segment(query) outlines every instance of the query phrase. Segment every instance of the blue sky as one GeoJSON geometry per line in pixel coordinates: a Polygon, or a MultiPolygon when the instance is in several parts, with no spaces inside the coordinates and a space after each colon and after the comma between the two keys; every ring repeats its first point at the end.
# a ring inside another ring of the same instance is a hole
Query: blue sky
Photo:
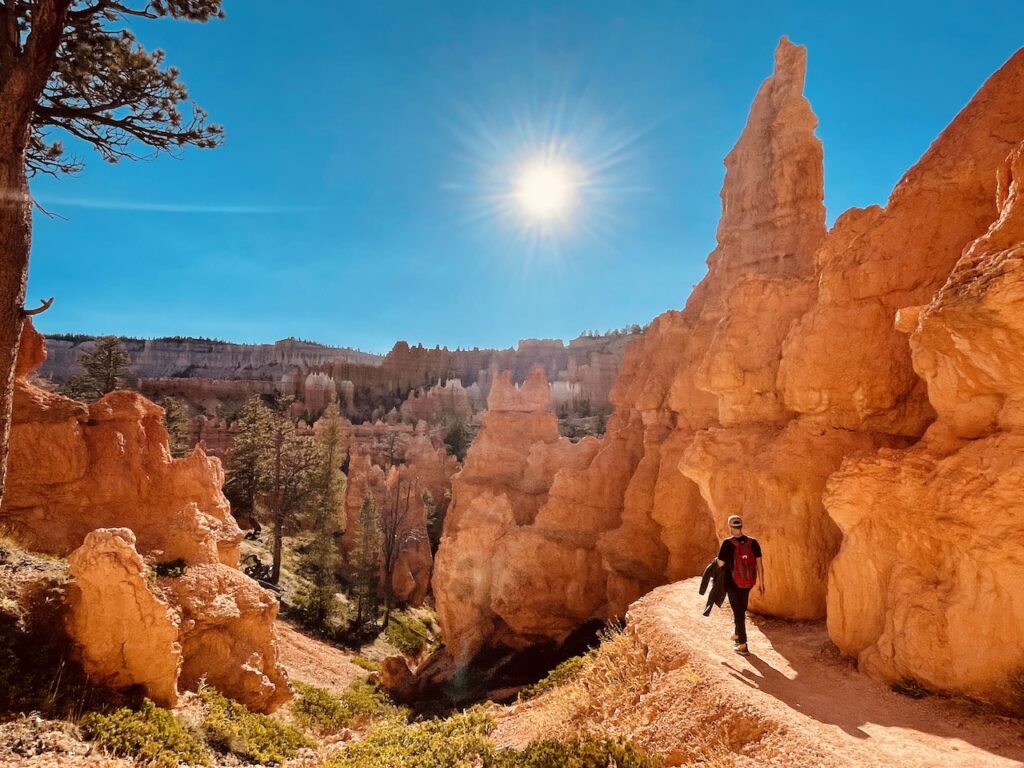
{"type": "Polygon", "coordinates": [[[467,2],[305,2],[293,13],[268,0],[225,0],[227,20],[201,25],[173,22],[138,22],[132,27],[147,45],[164,48],[197,99],[228,132],[222,149],[111,167],[83,150],[88,166],[78,177],[34,180],[33,193],[66,220],[36,216],[28,302],[54,294],[58,301],[37,323],[42,330],[153,336],[182,334],[260,343],[293,335],[383,353],[398,339],[429,345],[506,347],[528,337],[573,337],[583,329],[621,327],[682,306],[714,245],[724,158],[739,134],[758,84],[771,72],[773,50],[781,34],[809,47],[808,93],[824,144],[829,222],[849,207],[884,202],[894,184],[991,73],[1024,43],[1024,5],[1017,0],[828,3],[819,1],[467,2]],[[515,214],[492,203],[514,184],[516,168],[553,141],[572,163],[592,173],[566,228],[535,238],[515,214]]]}

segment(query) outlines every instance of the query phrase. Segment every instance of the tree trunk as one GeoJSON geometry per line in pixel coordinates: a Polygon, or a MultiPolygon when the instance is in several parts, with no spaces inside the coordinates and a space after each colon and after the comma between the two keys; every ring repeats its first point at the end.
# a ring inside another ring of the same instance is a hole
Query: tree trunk
{"type": "Polygon", "coordinates": [[[278,584],[280,576],[282,555],[282,547],[284,516],[281,512],[275,511],[274,516],[274,536],[272,562],[271,583],[278,584]]]}
{"type": "Polygon", "coordinates": [[[389,579],[385,587],[385,601],[384,614],[382,626],[383,629],[387,629],[390,619],[392,603],[392,592],[389,579]]]}
{"type": "MultiPolygon", "coordinates": [[[[6,479],[12,409],[13,387],[16,358],[21,336],[31,238],[31,205],[24,165],[24,148],[0,147],[0,504],[3,500],[6,479]]],[[[5,118],[0,111],[0,122],[5,118]]]]}
{"type": "MultiPolygon", "coordinates": [[[[5,492],[12,409],[14,373],[24,318],[23,312],[31,241],[31,204],[25,167],[26,154],[33,111],[53,68],[71,0],[38,0],[32,7],[30,32],[20,52],[16,41],[7,40],[3,65],[0,69],[0,504],[5,492]]],[[[6,12],[13,13],[14,3],[5,2],[6,12]]]]}
{"type": "Polygon", "coordinates": [[[282,455],[284,440],[284,435],[279,422],[275,436],[275,446],[273,488],[274,505],[272,510],[274,522],[274,537],[272,563],[271,583],[278,584],[280,575],[282,554],[282,544],[285,513],[283,509],[282,468],[282,455]]]}

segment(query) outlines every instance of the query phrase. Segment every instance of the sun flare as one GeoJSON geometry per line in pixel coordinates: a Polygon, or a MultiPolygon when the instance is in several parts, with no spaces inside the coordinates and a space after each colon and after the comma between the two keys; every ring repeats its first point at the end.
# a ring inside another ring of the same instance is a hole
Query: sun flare
{"type": "Polygon", "coordinates": [[[565,165],[545,160],[540,160],[527,165],[522,171],[517,181],[515,195],[524,214],[532,221],[541,222],[562,218],[570,211],[575,201],[578,191],[570,169],[565,165]]]}

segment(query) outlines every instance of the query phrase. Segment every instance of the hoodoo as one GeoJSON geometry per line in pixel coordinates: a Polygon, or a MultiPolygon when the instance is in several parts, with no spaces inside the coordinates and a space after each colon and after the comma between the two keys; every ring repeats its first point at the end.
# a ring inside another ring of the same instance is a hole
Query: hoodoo
{"type": "Polygon", "coordinates": [[[485,644],[515,645],[563,636],[587,619],[621,617],[630,603],[659,584],[700,573],[729,514],[741,514],[764,545],[768,591],[751,597],[753,611],[786,618],[823,618],[840,650],[858,657],[862,669],[887,680],[910,678],[929,688],[959,692],[1009,705],[1024,645],[1024,609],[1014,588],[1024,566],[1009,531],[1019,528],[1024,381],[1019,352],[1024,347],[1020,181],[1024,173],[1024,51],[992,77],[895,188],[887,206],[846,212],[825,232],[822,143],[813,135],[817,120],[804,96],[805,50],[782,39],[776,53],[775,72],[759,89],[746,126],[727,160],[717,247],[708,258],[708,273],[681,310],[664,313],[627,350],[611,398],[615,408],[604,440],[537,461],[536,450],[554,443],[554,432],[515,426],[498,445],[486,426],[460,476],[434,583],[446,639],[462,660],[485,644]]]}
{"type": "Polygon", "coordinates": [[[0,521],[11,536],[35,550],[68,556],[74,581],[69,595],[67,627],[87,675],[113,688],[139,687],[158,703],[174,704],[179,689],[195,687],[201,678],[254,709],[270,712],[291,697],[287,679],[278,662],[274,625],[278,602],[238,569],[240,533],[221,490],[223,474],[219,460],[207,457],[199,447],[185,459],[172,459],[160,408],[134,392],[114,391],[89,406],[35,387],[27,378],[46,356],[42,337],[26,322],[18,358],[8,480],[0,521]],[[150,578],[155,564],[180,562],[181,576],[150,578]]]}

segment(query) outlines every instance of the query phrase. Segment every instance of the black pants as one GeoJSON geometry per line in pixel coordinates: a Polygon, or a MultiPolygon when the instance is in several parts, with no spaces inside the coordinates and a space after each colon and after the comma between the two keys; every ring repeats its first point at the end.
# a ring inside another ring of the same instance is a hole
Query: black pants
{"type": "Polygon", "coordinates": [[[730,605],[734,616],[735,628],[735,633],[737,636],[737,642],[743,644],[747,643],[746,625],[745,620],[751,588],[741,588],[730,584],[727,588],[727,593],[730,605]]]}

